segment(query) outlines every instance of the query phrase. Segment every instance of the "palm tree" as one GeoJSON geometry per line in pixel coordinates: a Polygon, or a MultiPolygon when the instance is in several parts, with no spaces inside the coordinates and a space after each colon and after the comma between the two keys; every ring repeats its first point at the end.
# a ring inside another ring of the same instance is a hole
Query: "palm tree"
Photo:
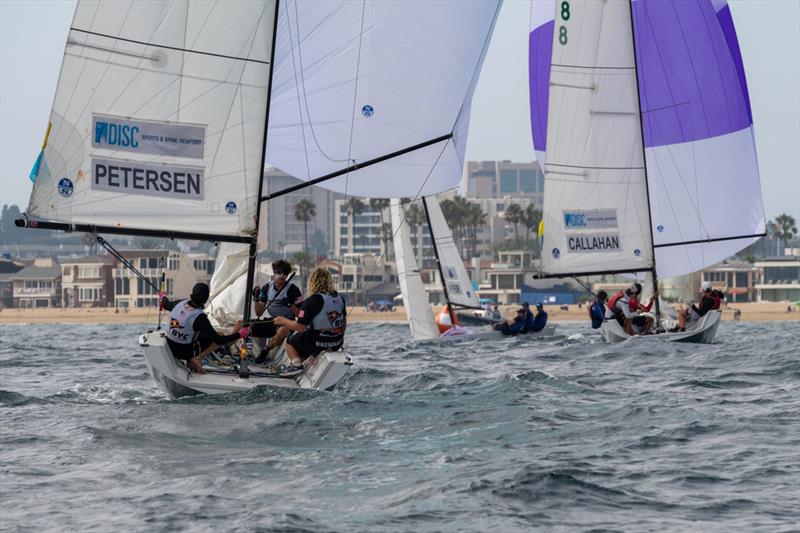
{"type": "Polygon", "coordinates": [[[382,223],[380,227],[380,237],[384,247],[384,253],[387,260],[393,260],[393,250],[391,244],[393,240],[393,231],[391,223],[382,223]]]}
{"type": "Polygon", "coordinates": [[[418,264],[422,267],[422,226],[427,221],[424,213],[417,203],[412,203],[406,210],[405,217],[406,221],[409,225],[412,234],[416,233],[417,256],[418,264]]]}
{"type": "Polygon", "coordinates": [[[517,204],[510,204],[506,209],[504,215],[505,220],[510,223],[513,224],[515,237],[515,241],[519,241],[518,228],[518,224],[523,221],[524,213],[521,207],[517,204]]]}
{"type": "Polygon", "coordinates": [[[473,257],[477,255],[477,233],[478,227],[486,225],[486,216],[479,204],[471,204],[470,207],[467,218],[467,225],[469,233],[468,238],[470,245],[470,249],[471,253],[469,257],[473,257]]]}
{"type": "Polygon", "coordinates": [[[364,211],[365,205],[358,197],[349,197],[345,203],[345,207],[348,214],[349,235],[348,248],[348,252],[354,252],[354,243],[355,239],[354,230],[354,218],[364,211]]]}
{"type": "Polygon", "coordinates": [[[522,223],[526,229],[525,240],[526,246],[530,241],[530,235],[537,229],[542,217],[542,213],[535,208],[533,204],[529,204],[523,212],[522,223]]]}
{"type": "Polygon", "coordinates": [[[798,234],[798,229],[795,224],[795,219],[790,215],[783,213],[775,218],[777,229],[775,233],[776,236],[784,242],[783,249],[785,249],[789,240],[793,239],[794,235],[798,234]]]}
{"type": "Polygon", "coordinates": [[[369,200],[369,206],[371,210],[379,212],[381,224],[385,223],[384,222],[384,209],[390,206],[390,202],[388,199],[374,198],[369,200]]]}
{"type": "Polygon", "coordinates": [[[307,224],[316,214],[315,208],[316,208],[315,204],[310,200],[306,199],[302,199],[295,204],[294,209],[294,216],[296,220],[303,222],[304,226],[305,254],[309,254],[307,224]]]}

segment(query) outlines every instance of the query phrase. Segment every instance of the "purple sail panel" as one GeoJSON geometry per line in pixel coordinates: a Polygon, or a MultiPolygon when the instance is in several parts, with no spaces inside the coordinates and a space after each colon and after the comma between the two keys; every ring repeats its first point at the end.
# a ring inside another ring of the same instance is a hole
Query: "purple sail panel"
{"type": "Polygon", "coordinates": [[[669,145],[714,137],[742,130],[752,125],[747,95],[740,80],[739,73],[727,40],[710,0],[633,0],[633,12],[644,143],[646,147],[669,145]]]}
{"type": "Polygon", "coordinates": [[[537,152],[544,152],[546,148],[550,72],[551,64],[554,21],[550,21],[532,30],[529,37],[529,77],[530,99],[530,113],[531,125],[534,148],[537,152]]]}
{"type": "Polygon", "coordinates": [[[729,8],[726,3],[722,8],[717,11],[716,15],[723,33],[736,68],[738,78],[743,94],[750,123],[752,124],[752,114],[750,105],[749,94],[741,53],[735,28],[729,8]]]}

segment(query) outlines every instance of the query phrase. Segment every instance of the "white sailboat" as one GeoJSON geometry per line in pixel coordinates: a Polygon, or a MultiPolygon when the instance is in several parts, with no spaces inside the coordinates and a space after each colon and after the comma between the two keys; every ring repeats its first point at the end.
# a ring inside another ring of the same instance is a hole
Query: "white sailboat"
{"type": "MultiPolygon", "coordinates": [[[[456,335],[442,335],[435,321],[429,300],[420,276],[420,270],[414,255],[409,232],[400,200],[392,198],[390,206],[394,237],[394,246],[399,282],[405,310],[412,336],[416,342],[460,342],[487,339],[499,340],[504,337],[501,332],[485,328],[456,335]]],[[[436,197],[432,196],[422,199],[438,269],[447,308],[452,317],[457,309],[474,309],[479,308],[478,298],[454,241],[452,234],[436,197]]],[[[543,330],[525,335],[530,337],[552,335],[555,330],[554,326],[546,326],[543,330]]]]}
{"type": "MultiPolygon", "coordinates": [[[[764,234],[765,222],[746,81],[733,22],[725,0],[597,2],[533,0],[530,41],[531,122],[536,153],[545,174],[544,239],[541,276],[553,277],[650,272],[654,279],[695,272],[742,249],[764,234]]],[[[695,342],[712,342],[721,314],[712,310],[684,333],[654,335],[658,339],[695,342]]],[[[607,321],[602,328],[609,343],[629,338],[616,321],[607,321]]]]}
{"type": "MultiPolygon", "coordinates": [[[[226,250],[215,278],[215,315],[222,321],[236,318],[229,306],[238,304],[245,321],[253,312],[247,295],[255,277],[261,203],[297,188],[262,195],[263,173],[266,161],[305,182],[299,188],[314,184],[351,194],[384,198],[436,193],[453,187],[460,180],[471,98],[500,6],[500,0],[469,2],[346,2],[156,0],[148,2],[79,0],[70,30],[43,149],[32,173],[35,183],[25,218],[16,223],[26,227],[175,239],[203,239],[236,246],[226,250]],[[235,290],[241,295],[227,300],[220,295],[235,290]]],[[[171,356],[160,328],[142,335],[140,342],[154,380],[170,394],[229,392],[259,386],[328,389],[343,378],[353,361],[346,352],[324,353],[299,377],[284,379],[258,369],[248,377],[221,373],[193,374],[171,356]]]]}

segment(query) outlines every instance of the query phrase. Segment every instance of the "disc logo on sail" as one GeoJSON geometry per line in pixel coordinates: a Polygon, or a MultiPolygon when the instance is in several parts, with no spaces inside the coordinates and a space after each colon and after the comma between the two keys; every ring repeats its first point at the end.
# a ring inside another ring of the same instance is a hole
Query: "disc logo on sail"
{"type": "Polygon", "coordinates": [[[237,210],[237,206],[235,202],[231,201],[228,201],[225,206],[225,210],[227,214],[231,215],[235,214],[237,210]]]}
{"type": "Polygon", "coordinates": [[[108,115],[94,114],[92,118],[92,147],[145,154],[202,159],[204,155],[205,135],[205,127],[197,125],[127,119],[108,115]]]}

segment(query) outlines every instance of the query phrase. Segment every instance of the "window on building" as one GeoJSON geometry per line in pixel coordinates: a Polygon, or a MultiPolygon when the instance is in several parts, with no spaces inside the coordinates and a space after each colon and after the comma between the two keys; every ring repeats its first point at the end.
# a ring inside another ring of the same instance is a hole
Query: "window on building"
{"type": "Polygon", "coordinates": [[[79,301],[96,301],[100,299],[100,288],[79,288],[79,301]]]}
{"type": "Polygon", "coordinates": [[[170,257],[168,260],[168,269],[171,270],[178,270],[179,268],[179,262],[180,262],[178,257],[170,257]]]}
{"type": "Polygon", "coordinates": [[[748,287],[748,274],[745,272],[737,272],[735,275],[736,287],[748,287]]]}
{"type": "Polygon", "coordinates": [[[92,266],[80,266],[78,269],[78,276],[81,278],[88,278],[95,279],[100,277],[100,267],[96,265],[92,266]]]}
{"type": "Polygon", "coordinates": [[[525,192],[535,192],[536,182],[536,173],[532,170],[519,170],[519,185],[520,191],[525,192]]]}
{"type": "Polygon", "coordinates": [[[500,179],[500,193],[509,193],[518,192],[517,170],[501,170],[500,179]]]}
{"type": "Polygon", "coordinates": [[[515,275],[506,275],[502,274],[497,276],[497,288],[502,289],[515,289],[515,275]]]}

